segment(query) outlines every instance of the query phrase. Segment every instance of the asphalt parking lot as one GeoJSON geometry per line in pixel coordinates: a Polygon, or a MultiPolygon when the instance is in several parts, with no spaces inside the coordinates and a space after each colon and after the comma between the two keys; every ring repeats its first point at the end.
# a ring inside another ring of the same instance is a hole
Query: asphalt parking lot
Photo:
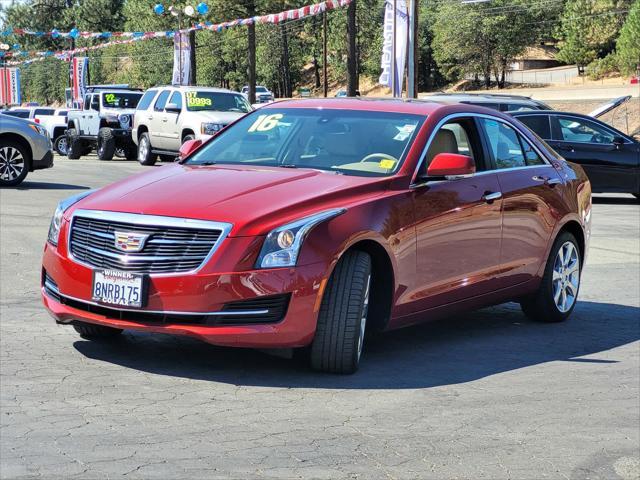
{"type": "Polygon", "coordinates": [[[527,321],[515,303],[387,334],[366,344],[362,369],[352,377],[311,373],[303,364],[254,351],[214,347],[189,339],[135,333],[106,344],[82,340],[71,327],[57,326],[41,305],[39,289],[40,259],[50,219],[58,200],[87,188],[97,187],[147,168],[127,161],[100,162],[94,157],[73,161],[57,158],[54,169],[32,173],[19,188],[0,190],[0,478],[190,478],[321,478],[626,479],[640,479],[640,205],[630,196],[596,196],[593,217],[594,232],[578,305],[571,319],[563,324],[538,324],[527,321]]]}

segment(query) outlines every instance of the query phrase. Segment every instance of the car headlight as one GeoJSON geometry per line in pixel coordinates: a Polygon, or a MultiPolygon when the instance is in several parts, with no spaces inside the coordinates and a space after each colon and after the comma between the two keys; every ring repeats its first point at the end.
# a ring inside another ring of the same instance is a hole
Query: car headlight
{"type": "Polygon", "coordinates": [[[266,268],[289,267],[295,266],[302,245],[307,235],[316,225],[341,214],[345,212],[345,209],[332,209],[296,221],[277,228],[271,231],[267,236],[264,243],[257,262],[257,268],[266,268]]]}
{"type": "Polygon", "coordinates": [[[219,123],[202,123],[201,126],[201,134],[210,135],[214,135],[218,132],[224,128],[224,125],[219,123]]]}
{"type": "Polygon", "coordinates": [[[44,136],[48,136],[47,133],[46,129],[36,124],[29,124],[29,127],[33,130],[39,134],[44,136]]]}
{"type": "Polygon", "coordinates": [[[67,198],[59,202],[52,218],[48,234],[48,241],[53,245],[57,246],[64,212],[74,204],[96,191],[97,190],[89,190],[67,198]]]}

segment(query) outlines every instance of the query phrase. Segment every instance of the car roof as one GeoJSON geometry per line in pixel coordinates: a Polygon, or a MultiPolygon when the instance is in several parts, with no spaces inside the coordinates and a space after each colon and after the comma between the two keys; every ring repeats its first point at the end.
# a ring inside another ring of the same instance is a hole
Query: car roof
{"type": "Polygon", "coordinates": [[[522,95],[499,94],[481,93],[449,93],[439,92],[420,98],[427,98],[437,96],[455,98],[461,98],[471,100],[487,100],[502,101],[506,100],[525,101],[529,101],[536,102],[531,97],[522,95]]]}
{"type": "Polygon", "coordinates": [[[158,86],[150,87],[149,90],[172,88],[177,90],[186,91],[205,91],[209,92],[232,93],[240,93],[235,91],[228,89],[216,87],[192,86],[176,85],[162,85],[158,86]]]}
{"type": "Polygon", "coordinates": [[[467,111],[480,113],[490,111],[495,115],[499,113],[480,106],[436,101],[431,101],[408,99],[387,98],[355,97],[338,98],[333,97],[329,98],[317,98],[303,99],[281,100],[266,105],[261,109],[286,108],[320,108],[349,110],[374,111],[427,115],[432,114],[441,109],[455,106],[459,107],[464,106],[467,111]]]}

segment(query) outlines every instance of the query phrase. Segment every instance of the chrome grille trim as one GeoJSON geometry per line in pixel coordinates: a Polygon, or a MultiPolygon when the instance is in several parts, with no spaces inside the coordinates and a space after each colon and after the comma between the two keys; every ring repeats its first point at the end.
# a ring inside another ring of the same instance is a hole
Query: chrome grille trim
{"type": "Polygon", "coordinates": [[[229,223],[172,217],[106,211],[78,209],[72,213],[68,229],[67,240],[68,254],[70,259],[91,269],[100,268],[120,269],[138,273],[146,273],[152,276],[171,276],[195,273],[207,263],[228,235],[233,225],[229,223]],[[113,234],[107,233],[109,229],[122,228],[163,236],[163,238],[150,238],[142,251],[135,254],[118,253],[105,247],[100,248],[100,242],[107,240],[114,240],[113,234]],[[105,227],[103,222],[94,229],[88,229],[76,224],[78,218],[110,223],[105,227]],[[73,251],[79,241],[74,240],[74,232],[83,238],[80,246],[86,254],[86,259],[77,258],[73,251]],[[154,233],[152,229],[168,229],[166,232],[154,233]],[[181,229],[187,232],[171,231],[170,229],[181,229]]]}

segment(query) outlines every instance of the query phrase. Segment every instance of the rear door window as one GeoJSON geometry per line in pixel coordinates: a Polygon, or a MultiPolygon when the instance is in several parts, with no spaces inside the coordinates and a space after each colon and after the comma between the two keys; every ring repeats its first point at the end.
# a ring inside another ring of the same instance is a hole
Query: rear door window
{"type": "Polygon", "coordinates": [[[154,110],[157,111],[163,111],[170,93],[170,90],[163,90],[158,96],[156,101],[154,105],[154,110]]]}
{"type": "Polygon", "coordinates": [[[525,116],[517,117],[517,119],[523,123],[540,137],[547,140],[551,139],[551,133],[549,120],[549,116],[545,115],[527,115],[525,116]]]}
{"type": "Polygon", "coordinates": [[[581,118],[567,117],[557,115],[558,129],[558,136],[557,140],[574,143],[585,143],[612,144],[614,139],[614,134],[603,127],[595,123],[581,118]]]}

